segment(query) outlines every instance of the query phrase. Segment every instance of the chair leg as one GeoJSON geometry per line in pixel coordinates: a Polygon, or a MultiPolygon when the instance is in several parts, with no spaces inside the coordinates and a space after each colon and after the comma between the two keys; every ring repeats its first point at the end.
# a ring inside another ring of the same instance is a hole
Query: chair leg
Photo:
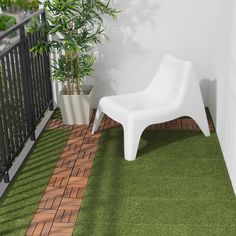
{"type": "Polygon", "coordinates": [[[136,158],[138,148],[141,135],[144,129],[144,128],[137,127],[133,128],[133,126],[128,126],[124,127],[124,145],[125,159],[128,161],[134,161],[136,158]]]}
{"type": "Polygon", "coordinates": [[[101,111],[100,107],[98,107],[96,113],[94,121],[92,130],[92,134],[94,134],[97,130],[101,122],[104,115],[105,114],[101,111]]]}
{"type": "Polygon", "coordinates": [[[199,110],[198,113],[193,113],[195,114],[191,115],[191,118],[193,118],[199,127],[206,137],[209,137],[210,135],[210,131],[207,118],[204,107],[203,109],[199,110]]]}

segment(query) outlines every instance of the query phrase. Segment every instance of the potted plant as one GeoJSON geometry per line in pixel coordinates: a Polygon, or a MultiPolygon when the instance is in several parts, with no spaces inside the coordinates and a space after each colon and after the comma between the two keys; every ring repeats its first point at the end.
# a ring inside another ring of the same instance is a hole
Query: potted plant
{"type": "MultiPolygon", "coordinates": [[[[59,106],[61,110],[64,123],[69,124],[88,124],[90,120],[92,112],[92,99],[93,89],[86,87],[86,78],[92,75],[95,58],[93,52],[94,46],[101,42],[102,37],[108,38],[107,37],[104,32],[103,16],[106,15],[112,16],[114,20],[118,12],[118,11],[110,6],[110,0],[48,0],[43,4],[47,14],[47,19],[46,24],[43,25],[44,31],[52,39],[47,42],[43,40],[32,48],[32,50],[40,53],[45,52],[49,53],[55,49],[60,56],[53,67],[52,75],[54,79],[62,82],[64,86],[59,95],[59,106]]],[[[31,31],[36,32],[37,30],[39,22],[35,19],[31,31]]]]}

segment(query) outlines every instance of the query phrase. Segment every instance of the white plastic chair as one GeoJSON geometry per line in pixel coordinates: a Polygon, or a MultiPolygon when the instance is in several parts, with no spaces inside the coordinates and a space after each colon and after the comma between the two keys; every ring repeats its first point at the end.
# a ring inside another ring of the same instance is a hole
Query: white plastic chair
{"type": "Polygon", "coordinates": [[[104,113],[114,120],[122,124],[124,131],[124,143],[125,159],[131,161],[135,161],[140,138],[142,133],[146,127],[152,124],[165,122],[184,116],[188,116],[195,120],[205,136],[210,136],[210,133],[199,84],[195,75],[191,61],[182,61],[170,55],[166,55],[163,60],[153,79],[147,88],[138,92],[121,95],[103,97],[100,101],[98,106],[92,131],[93,135],[97,129],[103,117],[104,113]]]}

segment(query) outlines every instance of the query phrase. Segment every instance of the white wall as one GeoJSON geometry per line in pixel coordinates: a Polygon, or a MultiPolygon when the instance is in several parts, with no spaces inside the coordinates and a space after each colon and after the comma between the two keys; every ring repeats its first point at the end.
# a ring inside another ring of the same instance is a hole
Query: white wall
{"type": "MultiPolygon", "coordinates": [[[[184,59],[189,59],[193,61],[199,76],[204,97],[205,105],[210,107],[210,111],[214,121],[232,184],[236,193],[236,0],[116,0],[114,6],[122,11],[117,22],[112,22],[108,18],[106,27],[111,40],[99,46],[97,62],[94,75],[96,84],[96,94],[95,105],[102,96],[114,94],[118,94],[141,89],[149,83],[163,56],[167,52],[184,59]]],[[[54,91],[58,90],[57,84],[54,84],[54,91]]]]}
{"type": "Polygon", "coordinates": [[[209,106],[217,131],[228,170],[235,192],[236,193],[236,0],[128,0],[115,0],[114,6],[122,11],[117,22],[112,23],[109,19],[107,25],[108,33],[110,37],[110,41],[99,47],[98,54],[98,61],[96,65],[94,77],[96,82],[96,104],[101,96],[107,95],[124,93],[141,89],[149,83],[159,64],[161,59],[165,53],[170,53],[183,59],[189,59],[193,61],[201,82],[201,86],[204,98],[205,105],[209,106]]]}
{"type": "Polygon", "coordinates": [[[117,22],[113,22],[109,19],[106,26],[110,40],[99,47],[98,58],[94,74],[96,85],[96,99],[95,106],[102,96],[107,95],[124,93],[141,89],[150,82],[164,54],[171,53],[176,56],[183,59],[189,59],[193,61],[199,76],[202,80],[201,85],[204,96],[205,105],[208,106],[208,82],[203,78],[209,78],[211,73],[210,66],[210,50],[212,31],[216,9],[215,0],[120,0],[116,0],[114,6],[122,11],[117,22]]]}
{"type": "Polygon", "coordinates": [[[210,83],[210,97],[209,102],[210,108],[216,127],[221,146],[227,166],[228,170],[235,192],[236,194],[236,4],[235,0],[220,0],[219,2],[215,34],[213,38],[212,57],[212,74],[214,79],[210,83]]]}

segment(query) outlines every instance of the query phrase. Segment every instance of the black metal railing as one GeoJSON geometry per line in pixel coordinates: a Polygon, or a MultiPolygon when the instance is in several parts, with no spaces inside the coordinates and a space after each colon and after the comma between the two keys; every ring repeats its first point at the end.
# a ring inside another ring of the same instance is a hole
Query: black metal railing
{"type": "Polygon", "coordinates": [[[47,40],[47,37],[43,36],[42,29],[39,27],[37,32],[30,34],[27,33],[27,28],[29,25],[33,16],[40,19],[42,22],[46,20],[44,11],[39,11],[32,15],[22,22],[11,28],[6,32],[0,36],[0,42],[12,35],[14,35],[15,41],[7,46],[2,52],[0,50],[0,178],[4,177],[5,182],[9,182],[8,171],[14,160],[19,154],[29,137],[33,140],[35,140],[35,128],[47,109],[53,110],[53,105],[50,75],[50,62],[48,54],[35,54],[29,50],[40,40],[47,40]]]}

